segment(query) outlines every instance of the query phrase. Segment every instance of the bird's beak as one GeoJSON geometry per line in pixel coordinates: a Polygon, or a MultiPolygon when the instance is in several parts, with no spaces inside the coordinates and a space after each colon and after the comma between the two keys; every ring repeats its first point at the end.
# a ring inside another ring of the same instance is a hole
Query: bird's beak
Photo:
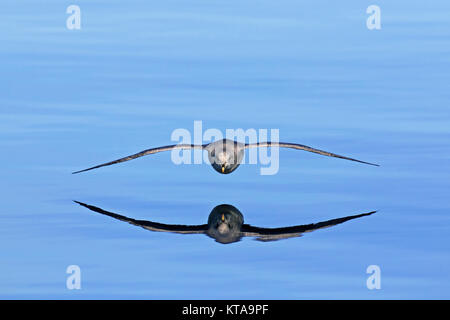
{"type": "Polygon", "coordinates": [[[223,213],[221,217],[222,223],[225,219],[224,214],[223,213]]]}
{"type": "Polygon", "coordinates": [[[224,173],[225,169],[225,167],[223,164],[221,169],[222,173],[224,173]]]}

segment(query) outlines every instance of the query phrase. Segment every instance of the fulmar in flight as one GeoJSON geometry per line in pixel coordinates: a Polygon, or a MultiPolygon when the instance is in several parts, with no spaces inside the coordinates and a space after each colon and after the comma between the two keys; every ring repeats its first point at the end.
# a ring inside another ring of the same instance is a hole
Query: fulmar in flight
{"type": "Polygon", "coordinates": [[[87,171],[135,159],[140,157],[165,151],[170,151],[176,149],[199,149],[207,151],[209,160],[213,168],[218,172],[222,174],[228,174],[232,172],[241,164],[244,154],[245,149],[263,147],[281,147],[307,151],[323,155],[357,162],[375,166],[379,165],[367,162],[317,149],[304,145],[292,143],[276,142],[266,142],[247,144],[242,143],[227,139],[223,139],[211,143],[202,145],[184,144],[171,145],[155,148],[148,149],[135,154],[131,155],[112,161],[98,165],[82,170],[73,172],[73,174],[87,171]]]}
{"type": "Polygon", "coordinates": [[[223,244],[227,244],[239,241],[244,237],[253,237],[259,241],[273,241],[295,237],[300,237],[304,233],[333,226],[358,218],[371,215],[377,211],[343,217],[316,223],[284,227],[272,228],[265,228],[252,226],[244,223],[244,218],[242,214],[236,207],[226,204],[219,205],[214,208],[209,215],[207,224],[195,225],[188,225],[166,224],[143,220],[138,220],[115,213],[104,210],[98,207],[86,204],[78,201],[73,201],[92,211],[138,226],[150,231],[167,232],[182,234],[204,234],[223,244]]]}

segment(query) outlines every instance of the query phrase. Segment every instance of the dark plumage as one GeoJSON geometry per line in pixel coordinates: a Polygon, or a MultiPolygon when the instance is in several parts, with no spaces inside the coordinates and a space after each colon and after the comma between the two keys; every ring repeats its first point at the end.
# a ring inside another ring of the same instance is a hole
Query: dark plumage
{"type": "Polygon", "coordinates": [[[151,231],[168,232],[183,234],[205,234],[219,242],[225,244],[231,243],[239,241],[244,237],[254,237],[260,241],[272,241],[294,237],[300,237],[302,233],[309,232],[323,228],[330,227],[350,220],[370,215],[376,212],[376,211],[329,220],[317,223],[277,228],[265,228],[255,227],[248,224],[244,224],[244,218],[242,214],[238,209],[231,205],[223,204],[215,207],[209,215],[207,224],[197,225],[182,225],[164,224],[150,221],[133,219],[128,217],[104,210],[100,208],[80,202],[76,201],[75,202],[88,209],[143,228],[151,231]]]}

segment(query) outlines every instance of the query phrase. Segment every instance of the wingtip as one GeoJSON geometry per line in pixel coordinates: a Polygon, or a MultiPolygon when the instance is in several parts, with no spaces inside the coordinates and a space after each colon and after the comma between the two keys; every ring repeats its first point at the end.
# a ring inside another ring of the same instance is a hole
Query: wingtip
{"type": "Polygon", "coordinates": [[[380,165],[378,164],[368,162],[364,161],[356,160],[362,163],[378,167],[380,167],[380,165]]]}
{"type": "Polygon", "coordinates": [[[89,205],[85,203],[79,201],[73,200],[72,201],[80,205],[81,206],[85,207],[89,207],[89,205]]]}
{"type": "Polygon", "coordinates": [[[364,213],[359,214],[354,216],[355,217],[360,217],[369,216],[377,212],[377,210],[373,211],[372,211],[364,213]]]}
{"type": "Polygon", "coordinates": [[[376,210],[374,211],[373,211],[361,214],[361,216],[369,216],[376,213],[378,211],[376,210]]]}

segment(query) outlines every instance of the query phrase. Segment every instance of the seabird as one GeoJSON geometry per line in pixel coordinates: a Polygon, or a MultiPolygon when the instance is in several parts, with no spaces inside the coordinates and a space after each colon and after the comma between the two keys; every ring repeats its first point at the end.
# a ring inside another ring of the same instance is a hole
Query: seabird
{"type": "Polygon", "coordinates": [[[323,155],[357,162],[375,166],[379,166],[379,165],[355,159],[325,151],[317,149],[304,145],[292,143],[276,142],[265,142],[249,144],[245,144],[228,139],[223,139],[211,143],[202,145],[184,144],[171,145],[155,148],[145,150],[135,154],[131,155],[112,161],[98,165],[79,171],[73,172],[73,174],[79,173],[135,159],[140,157],[165,151],[169,151],[177,149],[199,149],[207,151],[209,160],[213,168],[218,172],[222,174],[228,174],[232,172],[240,165],[243,158],[245,149],[263,147],[277,147],[288,148],[307,151],[323,155]]]}

